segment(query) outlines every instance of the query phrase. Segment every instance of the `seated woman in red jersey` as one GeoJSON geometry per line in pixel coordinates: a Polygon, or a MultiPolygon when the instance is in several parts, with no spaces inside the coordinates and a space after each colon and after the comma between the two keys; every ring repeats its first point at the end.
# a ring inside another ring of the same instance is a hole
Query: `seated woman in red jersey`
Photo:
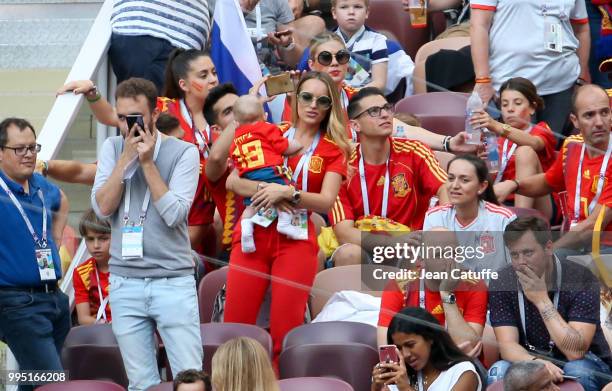
{"type": "MultiPolygon", "coordinates": [[[[481,127],[485,127],[499,135],[498,142],[500,161],[500,168],[495,177],[495,183],[505,180],[522,179],[545,171],[554,163],[555,156],[556,138],[549,126],[544,121],[532,126],[531,119],[535,112],[543,108],[545,102],[537,93],[536,87],[527,79],[520,77],[516,77],[507,80],[500,88],[502,123],[493,119],[484,111],[474,114],[472,118],[472,124],[481,127]]],[[[548,220],[553,215],[550,195],[534,198],[516,195],[514,201],[510,197],[509,201],[514,202],[514,206],[524,208],[534,208],[542,212],[548,220]]]]}
{"type": "MultiPolygon", "coordinates": [[[[283,136],[281,129],[275,125],[265,122],[265,113],[262,105],[258,98],[250,95],[244,95],[235,102],[233,109],[235,120],[240,124],[236,130],[233,142],[230,148],[230,153],[234,162],[234,167],[238,170],[240,177],[268,183],[290,184],[287,175],[282,168],[283,160],[282,155],[291,155],[301,150],[301,146],[296,140],[289,140],[283,136]]],[[[245,198],[244,202],[246,206],[241,218],[241,244],[243,253],[253,253],[256,249],[253,236],[253,222],[252,217],[257,213],[255,209],[251,207],[251,198],[245,198]]],[[[278,216],[277,230],[293,239],[307,239],[299,237],[299,231],[292,226],[292,214],[279,209],[278,216]]]]}
{"type": "Polygon", "coordinates": [[[462,155],[452,159],[449,163],[447,181],[445,186],[450,202],[428,210],[426,214],[423,226],[423,230],[427,231],[435,228],[441,228],[455,233],[458,244],[464,247],[471,246],[478,250],[460,261],[463,266],[473,271],[481,273],[480,278],[488,281],[491,277],[490,272],[496,271],[510,263],[510,259],[505,248],[503,237],[503,233],[508,223],[516,219],[515,215],[511,210],[499,205],[495,195],[486,164],[483,160],[473,155],[462,155]]]}
{"type": "Polygon", "coordinates": [[[101,220],[96,216],[93,210],[89,209],[83,215],[79,224],[79,232],[85,241],[87,249],[91,257],[76,268],[73,273],[73,283],[75,291],[75,300],[79,325],[88,325],[96,323],[111,323],[111,315],[108,292],[109,284],[109,269],[111,230],[109,222],[101,220]]]}

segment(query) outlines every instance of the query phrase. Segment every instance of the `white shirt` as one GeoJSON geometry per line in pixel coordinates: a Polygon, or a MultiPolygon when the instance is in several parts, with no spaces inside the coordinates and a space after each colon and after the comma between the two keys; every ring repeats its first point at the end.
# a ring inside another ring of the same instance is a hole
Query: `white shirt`
{"type": "Polygon", "coordinates": [[[576,51],[579,43],[573,32],[571,23],[588,23],[585,0],[471,0],[471,8],[493,11],[494,15],[489,34],[489,63],[493,86],[497,91],[507,79],[520,76],[529,79],[537,87],[538,95],[547,95],[563,91],[571,87],[579,76],[580,66],[576,51]],[[554,52],[545,48],[545,30],[547,22],[560,25],[562,48],[561,52],[554,52]]]}
{"type": "Polygon", "coordinates": [[[461,376],[466,372],[473,372],[476,376],[478,380],[478,386],[477,391],[482,391],[482,385],[475,367],[470,361],[465,361],[454,365],[447,370],[442,372],[431,384],[428,389],[428,391],[447,391],[452,389],[458,381],[461,376]]]}
{"type": "Polygon", "coordinates": [[[457,239],[461,247],[478,247],[482,248],[482,254],[466,259],[462,264],[471,270],[480,271],[485,269],[498,270],[510,262],[510,258],[504,244],[503,233],[508,223],[516,219],[516,215],[509,209],[484,201],[480,201],[478,215],[473,221],[466,225],[462,225],[457,219],[456,210],[452,204],[447,204],[429,209],[426,214],[423,227],[424,231],[437,227],[442,227],[457,233],[457,239]]]}

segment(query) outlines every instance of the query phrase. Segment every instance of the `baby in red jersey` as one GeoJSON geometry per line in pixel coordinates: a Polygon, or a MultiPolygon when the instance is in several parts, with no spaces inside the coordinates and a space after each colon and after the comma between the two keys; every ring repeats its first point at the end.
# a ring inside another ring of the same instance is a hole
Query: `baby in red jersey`
{"type": "MultiPolygon", "coordinates": [[[[230,148],[230,154],[240,177],[256,181],[286,185],[290,184],[290,179],[283,165],[283,156],[295,154],[302,149],[301,145],[284,137],[280,128],[273,124],[266,122],[266,116],[262,104],[255,96],[246,95],[239,98],[235,103],[233,109],[235,119],[239,125],[235,132],[234,139],[230,148]]],[[[241,245],[243,253],[250,253],[256,251],[253,235],[253,218],[257,211],[250,206],[251,198],[245,198],[244,202],[246,206],[241,219],[241,245]]],[[[291,223],[292,213],[278,211],[277,231],[295,239],[300,239],[299,233],[291,223]]],[[[271,220],[270,216],[265,217],[271,220]]]]}

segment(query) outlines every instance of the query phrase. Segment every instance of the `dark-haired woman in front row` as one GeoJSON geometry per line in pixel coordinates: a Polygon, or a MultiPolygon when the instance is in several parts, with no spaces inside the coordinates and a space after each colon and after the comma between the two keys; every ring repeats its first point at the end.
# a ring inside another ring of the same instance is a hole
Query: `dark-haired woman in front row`
{"type": "Polygon", "coordinates": [[[400,359],[400,363],[380,363],[375,366],[372,373],[372,391],[380,391],[391,388],[385,386],[395,385],[398,391],[481,391],[483,381],[478,373],[474,362],[455,345],[450,336],[432,315],[426,310],[416,307],[407,307],[394,316],[389,328],[387,336],[388,344],[396,345],[400,359]]]}
{"type": "MultiPolygon", "coordinates": [[[[489,176],[489,172],[485,162],[473,155],[461,155],[452,159],[448,165],[448,173],[446,186],[450,203],[433,208],[427,211],[424,222],[423,229],[427,231],[436,228],[443,228],[456,233],[457,239],[461,246],[474,248],[476,252],[474,256],[466,256],[466,260],[462,262],[464,267],[479,272],[488,270],[495,271],[511,262],[505,248],[502,235],[507,224],[517,218],[511,210],[499,205],[489,176]]],[[[482,275],[483,280],[490,278],[482,275]]]]}

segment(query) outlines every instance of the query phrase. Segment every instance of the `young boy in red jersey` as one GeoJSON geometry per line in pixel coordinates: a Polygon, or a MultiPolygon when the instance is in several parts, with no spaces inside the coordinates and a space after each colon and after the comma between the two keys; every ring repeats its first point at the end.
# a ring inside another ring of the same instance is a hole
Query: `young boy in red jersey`
{"type": "Polygon", "coordinates": [[[94,210],[90,209],[83,214],[79,226],[79,232],[85,240],[88,252],[92,257],[77,267],[73,273],[73,283],[75,291],[75,300],[79,325],[88,325],[98,323],[111,323],[111,308],[108,303],[109,269],[111,230],[110,225],[107,221],[101,220],[96,216],[94,210]]]}
{"type": "MultiPolygon", "coordinates": [[[[246,95],[239,98],[234,105],[234,118],[239,125],[235,132],[234,140],[230,148],[230,153],[240,176],[252,180],[286,185],[289,180],[283,168],[283,155],[291,155],[297,153],[302,147],[299,143],[284,138],[281,130],[275,125],[264,121],[266,117],[261,102],[255,97],[246,95]]],[[[244,202],[246,206],[241,219],[241,244],[243,253],[250,253],[256,251],[253,235],[253,224],[252,217],[256,215],[256,210],[250,207],[251,202],[250,198],[245,198],[244,202]]],[[[292,213],[278,211],[277,231],[295,239],[301,239],[299,232],[291,223],[292,213]]],[[[266,216],[270,220],[274,219],[266,216]]]]}

